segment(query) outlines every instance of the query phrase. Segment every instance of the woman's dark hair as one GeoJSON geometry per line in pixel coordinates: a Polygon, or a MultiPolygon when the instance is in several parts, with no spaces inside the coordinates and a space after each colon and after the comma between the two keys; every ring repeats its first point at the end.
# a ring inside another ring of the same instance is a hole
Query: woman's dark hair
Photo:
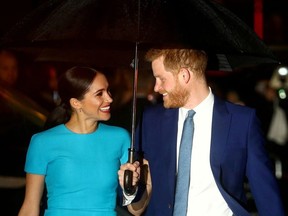
{"type": "Polygon", "coordinates": [[[53,110],[47,119],[45,124],[44,129],[47,129],[66,122],[70,119],[72,110],[70,104],[70,99],[75,98],[79,100],[82,100],[85,94],[89,89],[92,83],[96,76],[99,72],[93,68],[87,67],[82,67],[76,66],[69,69],[63,74],[60,77],[58,81],[58,92],[61,100],[61,104],[53,110]]]}

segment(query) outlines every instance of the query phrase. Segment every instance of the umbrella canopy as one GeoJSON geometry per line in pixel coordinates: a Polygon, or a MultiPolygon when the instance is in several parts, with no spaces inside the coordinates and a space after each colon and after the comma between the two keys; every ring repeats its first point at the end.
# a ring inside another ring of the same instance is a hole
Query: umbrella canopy
{"type": "Polygon", "coordinates": [[[45,61],[57,61],[87,63],[92,63],[99,66],[129,66],[135,54],[135,44],[138,45],[140,60],[144,52],[150,47],[169,48],[177,48],[181,47],[203,49],[209,54],[209,64],[212,69],[232,70],[239,67],[252,66],[268,63],[278,63],[276,57],[247,25],[231,12],[220,4],[209,0],[115,0],[111,1],[103,0],[49,0],[13,27],[1,40],[4,45],[35,56],[36,60],[45,61]]]}

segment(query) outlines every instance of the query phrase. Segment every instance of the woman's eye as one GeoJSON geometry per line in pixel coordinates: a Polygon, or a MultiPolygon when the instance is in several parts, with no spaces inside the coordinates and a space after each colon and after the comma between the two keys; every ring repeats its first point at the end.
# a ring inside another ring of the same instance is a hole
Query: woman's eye
{"type": "Polygon", "coordinates": [[[103,94],[103,92],[99,92],[94,96],[102,96],[103,94]]]}

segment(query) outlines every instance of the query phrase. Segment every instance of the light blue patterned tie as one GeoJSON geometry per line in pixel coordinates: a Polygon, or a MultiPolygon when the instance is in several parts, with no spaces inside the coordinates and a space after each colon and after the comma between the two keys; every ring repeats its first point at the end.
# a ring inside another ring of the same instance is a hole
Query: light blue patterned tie
{"type": "Polygon", "coordinates": [[[179,154],[178,167],[178,171],[176,189],[174,209],[173,216],[186,216],[188,203],[188,197],[190,178],[191,151],[192,149],[192,142],[194,130],[193,115],[194,117],[195,112],[194,110],[190,110],[189,109],[187,118],[185,119],[180,146],[179,154]]]}

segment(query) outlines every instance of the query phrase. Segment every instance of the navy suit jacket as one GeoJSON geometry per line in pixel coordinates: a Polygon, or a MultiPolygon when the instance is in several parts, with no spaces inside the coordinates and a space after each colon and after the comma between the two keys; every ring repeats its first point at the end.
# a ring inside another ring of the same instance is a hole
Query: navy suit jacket
{"type": "MultiPolygon", "coordinates": [[[[222,195],[235,216],[246,216],[250,215],[246,208],[246,201],[245,192],[243,187],[245,179],[248,179],[251,191],[257,207],[260,216],[280,216],[284,215],[284,209],[280,198],[278,186],[276,179],[272,171],[270,161],[264,147],[265,141],[254,109],[226,102],[220,99],[215,96],[213,112],[210,160],[211,168],[217,185],[222,195]]],[[[174,203],[174,198],[176,179],[176,152],[178,117],[178,109],[166,109],[161,105],[149,108],[144,111],[142,119],[136,130],[136,141],[135,146],[136,150],[143,151],[145,157],[149,162],[152,179],[152,185],[153,189],[151,199],[145,215],[150,216],[172,216],[174,203]]]]}

